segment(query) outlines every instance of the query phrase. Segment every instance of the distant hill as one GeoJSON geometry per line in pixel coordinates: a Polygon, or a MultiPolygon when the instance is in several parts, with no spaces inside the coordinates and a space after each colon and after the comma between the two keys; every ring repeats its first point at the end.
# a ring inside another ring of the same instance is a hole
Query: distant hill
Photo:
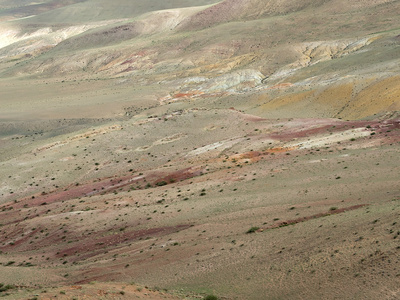
{"type": "MultiPolygon", "coordinates": [[[[169,1],[147,0],[67,0],[61,1],[47,1],[37,4],[27,1],[2,1],[0,15],[8,20],[0,23],[0,73],[2,77],[25,76],[55,77],[72,76],[79,78],[138,78],[148,83],[167,82],[178,79],[175,87],[168,87],[171,94],[186,94],[239,93],[244,102],[254,100],[254,93],[260,94],[262,99],[272,99],[274,104],[269,102],[252,109],[254,113],[267,117],[285,116],[290,117],[295,113],[305,117],[319,117],[364,118],[397,110],[399,105],[396,97],[385,98],[377,104],[367,104],[369,97],[360,93],[370,87],[373,94],[386,94],[379,89],[387,87],[378,82],[395,82],[400,72],[400,55],[397,49],[400,42],[400,25],[397,13],[400,9],[400,1],[390,0],[369,0],[361,1],[339,0],[278,0],[274,1],[248,0],[227,0],[219,2],[213,0],[169,1]],[[319,95],[324,94],[326,89],[343,91],[333,105],[325,100],[321,102],[319,95]],[[311,91],[304,96],[304,89],[311,91]]],[[[397,95],[397,84],[390,84],[391,93],[397,95]]]]}
{"type": "Polygon", "coordinates": [[[1,7],[5,7],[0,12],[0,17],[12,17],[16,18],[31,17],[27,23],[57,24],[64,23],[72,24],[92,22],[113,19],[132,18],[151,11],[176,8],[206,5],[218,2],[217,0],[173,0],[169,1],[149,0],[120,0],[116,1],[102,0],[49,0],[43,1],[38,4],[31,4],[31,1],[5,1],[5,3],[0,3],[1,7]]]}

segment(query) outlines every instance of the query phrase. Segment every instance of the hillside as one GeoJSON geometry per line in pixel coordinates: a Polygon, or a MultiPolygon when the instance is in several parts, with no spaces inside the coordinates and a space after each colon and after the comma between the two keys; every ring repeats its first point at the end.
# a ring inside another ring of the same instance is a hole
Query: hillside
{"type": "Polygon", "coordinates": [[[380,0],[316,0],[298,1],[224,0],[157,1],[133,0],[50,0],[38,2],[0,0],[0,207],[0,296],[11,299],[198,299],[214,293],[221,299],[397,299],[400,295],[399,280],[400,120],[400,27],[398,16],[400,1],[380,0]]]}

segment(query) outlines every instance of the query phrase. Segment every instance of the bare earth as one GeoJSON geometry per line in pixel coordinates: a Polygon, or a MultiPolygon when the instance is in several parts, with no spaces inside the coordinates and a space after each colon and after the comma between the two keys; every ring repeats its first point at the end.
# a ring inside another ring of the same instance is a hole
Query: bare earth
{"type": "Polygon", "coordinates": [[[256,0],[194,1],[106,1],[43,1],[39,4],[22,1],[0,1],[0,295],[6,299],[200,299],[212,293],[222,299],[400,299],[400,263],[400,110],[399,1],[312,1],[260,1],[256,0]]]}

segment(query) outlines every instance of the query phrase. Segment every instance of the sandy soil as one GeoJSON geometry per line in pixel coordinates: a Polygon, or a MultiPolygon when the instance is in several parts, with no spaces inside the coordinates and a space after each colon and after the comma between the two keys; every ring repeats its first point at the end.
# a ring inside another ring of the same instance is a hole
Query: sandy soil
{"type": "Polygon", "coordinates": [[[399,284],[400,126],[398,1],[281,1],[276,2],[227,0],[213,5],[215,1],[174,1],[164,4],[159,1],[90,1],[66,1],[60,6],[48,1],[34,5],[22,0],[18,9],[5,0],[0,5],[0,219],[0,295],[6,299],[197,299],[213,294],[223,299],[399,299],[399,284]]]}

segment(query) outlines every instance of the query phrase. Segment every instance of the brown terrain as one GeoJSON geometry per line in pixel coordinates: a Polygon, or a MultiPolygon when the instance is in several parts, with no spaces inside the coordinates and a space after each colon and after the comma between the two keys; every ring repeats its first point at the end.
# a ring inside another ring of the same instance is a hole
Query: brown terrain
{"type": "Polygon", "coordinates": [[[9,299],[211,299],[225,299],[400,299],[400,25],[398,17],[400,1],[390,0],[291,0],[160,1],[152,0],[46,0],[41,2],[0,0],[0,296],[9,299]]]}

